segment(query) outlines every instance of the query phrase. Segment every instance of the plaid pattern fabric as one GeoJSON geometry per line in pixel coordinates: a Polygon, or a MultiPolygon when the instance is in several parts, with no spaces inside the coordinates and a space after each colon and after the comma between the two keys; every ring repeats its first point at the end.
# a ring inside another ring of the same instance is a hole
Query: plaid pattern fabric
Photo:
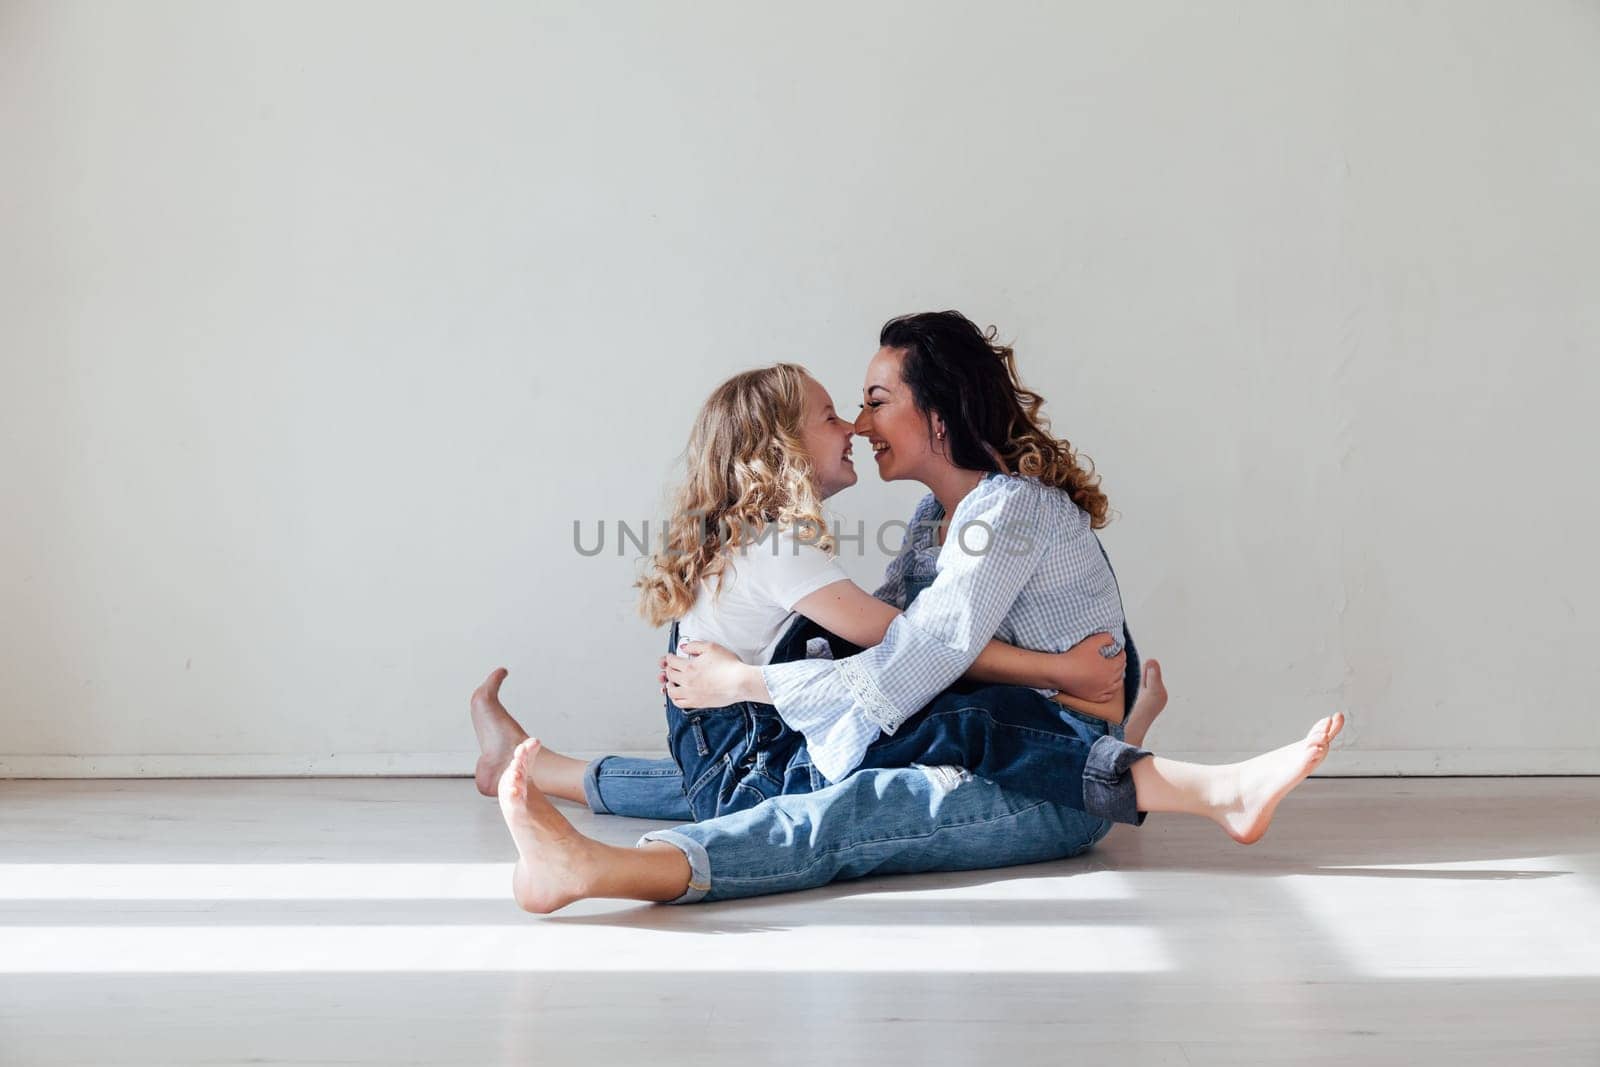
{"type": "Polygon", "coordinates": [[[1102,653],[1110,657],[1121,651],[1125,618],[1115,578],[1086,514],[1065,492],[1024,477],[990,474],[958,504],[942,549],[935,534],[944,512],[931,493],[922,501],[912,519],[902,547],[876,596],[905,610],[890,626],[882,643],[850,658],[767,665],[762,671],[770,694],[784,721],[805,735],[815,768],[836,783],[858,765],[867,746],[885,732],[891,733],[965,672],[990,638],[1038,651],[1062,651],[1094,633],[1108,633],[1116,640],[1102,653]]]}

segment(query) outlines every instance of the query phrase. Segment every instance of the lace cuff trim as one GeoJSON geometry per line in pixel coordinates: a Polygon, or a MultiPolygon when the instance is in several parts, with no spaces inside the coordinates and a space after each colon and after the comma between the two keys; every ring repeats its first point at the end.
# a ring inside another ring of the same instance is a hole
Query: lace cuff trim
{"type": "Polygon", "coordinates": [[[835,661],[840,678],[849,689],[867,716],[879,725],[884,732],[893,734],[906,718],[888,699],[869,672],[852,657],[835,661]]]}

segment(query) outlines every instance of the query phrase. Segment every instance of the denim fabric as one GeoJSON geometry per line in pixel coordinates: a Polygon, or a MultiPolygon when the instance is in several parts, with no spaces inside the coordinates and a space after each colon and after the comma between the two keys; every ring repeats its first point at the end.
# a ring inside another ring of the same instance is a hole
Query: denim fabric
{"type": "MultiPolygon", "coordinates": [[[[861,767],[890,768],[929,765],[953,765],[1025,796],[1071,807],[1118,821],[1137,822],[1127,767],[1141,754],[1108,735],[1104,722],[1073,714],[1031,688],[962,684],[945,691],[891,735],[883,735],[865,751],[861,767]]],[[[745,810],[774,797],[812,792],[830,783],[813,766],[802,735],[788,727],[771,705],[747,702],[720,708],[683,711],[667,700],[669,747],[683,773],[689,808],[697,822],[745,810]]],[[[780,640],[773,662],[802,658],[807,638],[824,632],[803,618],[780,640]]]]}
{"type": "MultiPolygon", "coordinates": [[[[687,891],[671,903],[683,904],[797,891],[870,875],[989,869],[1071,857],[1086,851],[1108,834],[1114,823],[1073,807],[1030,798],[951,766],[859,769],[841,782],[803,793],[773,797],[754,807],[692,824],[647,833],[639,840],[671,843],[686,855],[691,873],[687,891]]],[[[1061,707],[1061,715],[1077,719],[1096,739],[1120,743],[1122,727],[1061,707]]],[[[1142,667],[1130,632],[1124,631],[1128,663],[1124,711],[1131,709],[1142,667]]],[[[1107,804],[1116,809],[1123,801],[1113,798],[1107,804]]]]}
{"type": "Polygon", "coordinates": [[[994,636],[1018,646],[1039,649],[1064,648],[1101,631],[1113,637],[1105,654],[1117,654],[1125,621],[1120,595],[1089,515],[1063,491],[1032,478],[991,472],[984,475],[948,516],[949,533],[941,547],[936,540],[946,512],[930,493],[909,525],[902,554],[935,550],[936,579],[886,629],[880,641],[860,655],[833,660],[772,663],[760,668],[769,697],[791,727],[804,733],[813,763],[831,780],[839,780],[861,764],[865,751],[884,733],[896,734],[904,722],[964,675],[987,642],[994,636]]]}
{"type": "MultiPolygon", "coordinates": [[[[1030,690],[963,685],[946,692],[898,732],[869,749],[867,767],[892,768],[917,764],[958,766],[1029,796],[1083,809],[1118,822],[1141,824],[1144,816],[1135,810],[1128,767],[1148,752],[1120,743],[1121,726],[1107,732],[1105,722],[1060,707],[1030,690]],[[1006,701],[1026,715],[1039,716],[1046,729],[1033,732],[1025,723],[1000,721],[989,713],[996,701],[1006,701]],[[1079,745],[1065,741],[1064,729],[1077,735],[1079,745]]],[[[777,795],[812,792],[828,784],[813,768],[797,736],[787,729],[769,705],[751,704],[716,710],[743,714],[696,715],[697,723],[681,712],[682,744],[694,744],[699,771],[694,787],[699,804],[691,805],[677,760],[606,756],[589,763],[584,780],[585,794],[594,813],[684,822],[739,811],[777,795]],[[701,762],[702,744],[708,756],[715,748],[718,758],[701,762]]],[[[1140,666],[1130,633],[1124,632],[1129,658],[1128,707],[1136,690],[1140,666]]],[[[815,627],[798,627],[790,636],[801,644],[816,633],[815,627]]]]}
{"type": "Polygon", "coordinates": [[[1018,794],[1082,810],[1115,821],[1137,823],[1129,766],[1145,753],[1108,734],[1105,722],[1073,714],[1034,690],[1016,686],[960,684],[944,692],[891,735],[885,735],[868,748],[860,766],[886,768],[926,765],[955,765],[1018,794]]]}
{"type": "MultiPolygon", "coordinates": [[[[640,841],[668,841],[684,853],[692,870],[688,890],[672,903],[692,903],[802,890],[866,875],[986,869],[1071,857],[1089,849],[1107,834],[1114,823],[1068,806],[1029,799],[953,767],[860,769],[841,782],[799,795],[775,797],[749,809],[699,823],[648,833],[640,841]]],[[[1130,630],[1125,626],[1125,715],[1131,711],[1142,673],[1142,663],[1130,630]]],[[[1120,743],[1123,728],[1062,707],[1059,712],[1120,743]]],[[[1131,799],[1131,783],[1124,782],[1125,793],[1102,802],[1122,813],[1124,801],[1131,799]]]]}
{"type": "Polygon", "coordinates": [[[1130,770],[1133,763],[1151,754],[1146,750],[1128,745],[1116,737],[1104,736],[1095,742],[1089,753],[1081,784],[1085,808],[1117,822],[1142,825],[1146,814],[1138,810],[1130,770]]]}
{"type": "Polygon", "coordinates": [[[647,819],[686,821],[694,819],[685,794],[682,773],[674,759],[644,759],[616,756],[606,756],[591,762],[586,768],[583,783],[586,797],[592,812],[647,819]]]}
{"type": "Polygon", "coordinates": [[[870,875],[984,869],[1059,859],[1083,853],[1107,834],[1113,824],[1069,807],[1026,798],[950,766],[857,770],[842,782],[807,794],[777,796],[749,809],[702,822],[647,833],[640,841],[663,841],[677,846],[688,858],[691,874],[688,890],[673,903],[721,900],[814,888],[833,881],[870,875]]]}
{"type": "MultiPolygon", "coordinates": [[[[682,773],[683,789],[691,815],[697,822],[752,807],[775,795],[812,792],[828,783],[812,765],[803,736],[787,726],[772,705],[746,701],[720,708],[682,710],[667,699],[666,704],[669,749],[682,773]]],[[[790,627],[774,650],[772,662],[785,662],[805,658],[808,639],[818,636],[828,637],[837,654],[852,647],[801,617],[790,627]]],[[[676,649],[677,628],[674,624],[669,641],[669,651],[676,649]]]]}
{"type": "MultiPolygon", "coordinates": [[[[699,813],[690,803],[684,774],[676,758],[646,759],[607,755],[588,763],[583,783],[586,800],[594,813],[674,821],[716,816],[729,803],[734,811],[787,789],[810,791],[826,783],[812,768],[801,737],[786,727],[769,705],[755,704],[683,712],[666,700],[669,743],[694,770],[699,813]]],[[[775,656],[804,657],[808,640],[819,636],[829,640],[835,655],[849,655],[857,648],[801,618],[792,627],[775,651],[775,656]]],[[[667,652],[676,651],[677,626],[670,629],[667,652]]]]}

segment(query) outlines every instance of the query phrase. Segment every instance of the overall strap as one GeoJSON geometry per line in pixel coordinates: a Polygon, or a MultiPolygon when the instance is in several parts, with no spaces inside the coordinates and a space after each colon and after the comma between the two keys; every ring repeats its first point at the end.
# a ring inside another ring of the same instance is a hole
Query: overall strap
{"type": "Polygon", "coordinates": [[[1125,716],[1130,713],[1138,690],[1142,670],[1135,644],[1127,624],[1126,610],[1114,568],[1098,536],[1091,531],[1113,578],[1114,585],[1118,593],[1119,603],[1124,615],[1124,643],[1126,655],[1125,692],[1125,716]]]}

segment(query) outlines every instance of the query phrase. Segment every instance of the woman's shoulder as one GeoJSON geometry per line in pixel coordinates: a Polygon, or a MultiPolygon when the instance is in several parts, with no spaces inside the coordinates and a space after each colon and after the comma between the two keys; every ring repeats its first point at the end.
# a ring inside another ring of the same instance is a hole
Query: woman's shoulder
{"type": "Polygon", "coordinates": [[[1064,524],[1068,528],[1077,527],[1079,518],[1088,518],[1065,489],[1047,484],[1032,476],[996,472],[987,474],[970,496],[976,508],[992,512],[997,510],[1009,514],[1035,514],[1056,525],[1064,524]]]}
{"type": "Polygon", "coordinates": [[[1014,501],[1039,506],[1058,503],[1063,500],[1071,504],[1071,498],[1066,492],[1053,486],[1047,485],[1035,477],[1008,473],[988,472],[973,491],[972,495],[975,500],[1014,501]]]}

